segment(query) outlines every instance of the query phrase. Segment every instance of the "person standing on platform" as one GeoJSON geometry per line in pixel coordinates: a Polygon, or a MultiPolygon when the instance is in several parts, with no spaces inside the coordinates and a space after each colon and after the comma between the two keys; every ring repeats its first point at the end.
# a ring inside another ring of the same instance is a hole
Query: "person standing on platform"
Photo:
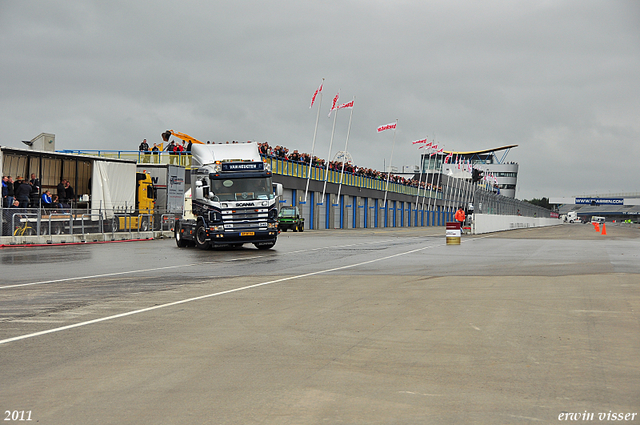
{"type": "Polygon", "coordinates": [[[177,145],[176,150],[179,156],[179,165],[184,165],[184,157],[186,148],[185,147],[185,143],[183,140],[181,145],[179,144],[177,145]]]}
{"type": "Polygon", "coordinates": [[[146,139],[143,139],[143,140],[139,147],[139,151],[143,153],[143,157],[142,162],[145,163],[149,163],[149,150],[150,152],[149,146],[146,139]]]}
{"type": "Polygon", "coordinates": [[[33,172],[29,183],[31,185],[32,189],[30,196],[30,204],[32,208],[37,208],[39,204],[41,192],[40,194],[40,187],[41,185],[39,180],[33,172]]]}
{"type": "Polygon", "coordinates": [[[67,201],[71,206],[72,208],[75,201],[75,193],[73,188],[68,180],[65,180],[65,192],[67,201]]]}
{"type": "Polygon", "coordinates": [[[28,208],[32,189],[32,186],[24,181],[22,177],[18,177],[17,181],[18,185],[15,188],[15,197],[19,202],[19,206],[24,209],[28,208]]]}
{"type": "Polygon", "coordinates": [[[166,149],[167,152],[169,152],[170,158],[170,162],[171,164],[175,164],[176,156],[177,152],[176,151],[176,146],[175,141],[172,140],[169,144],[166,149]]]}
{"type": "Polygon", "coordinates": [[[187,165],[186,163],[187,168],[190,168],[191,166],[191,157],[192,141],[189,141],[186,147],[186,152],[183,153],[186,155],[187,165]]]}
{"type": "Polygon", "coordinates": [[[154,158],[154,163],[159,163],[159,149],[156,142],[154,145],[151,151],[154,158]]]}
{"type": "Polygon", "coordinates": [[[13,204],[14,194],[14,183],[11,176],[4,176],[2,182],[2,204],[4,208],[9,208],[13,204]]]}

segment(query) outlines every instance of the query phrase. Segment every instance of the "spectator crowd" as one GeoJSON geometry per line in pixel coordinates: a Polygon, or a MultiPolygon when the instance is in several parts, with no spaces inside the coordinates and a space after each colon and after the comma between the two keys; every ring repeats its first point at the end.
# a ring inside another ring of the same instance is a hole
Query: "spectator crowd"
{"type": "MultiPolygon", "coordinates": [[[[324,159],[319,158],[315,155],[312,160],[310,155],[306,153],[301,153],[296,150],[290,153],[288,147],[280,146],[271,147],[268,142],[258,143],[260,155],[267,157],[308,165],[311,162],[313,166],[325,169],[328,166],[324,159]]],[[[344,163],[344,173],[364,177],[387,182],[387,173],[382,172],[369,168],[361,167],[348,163],[344,163]]],[[[407,178],[392,174],[389,177],[389,182],[422,189],[433,190],[442,190],[441,186],[432,185],[430,182],[420,181],[414,178],[407,178]]],[[[343,166],[343,162],[337,161],[330,161],[328,165],[329,170],[338,172],[342,172],[343,166]]]]}
{"type": "MultiPolygon", "coordinates": [[[[259,153],[263,156],[287,161],[307,165],[311,162],[312,166],[324,169],[328,166],[325,160],[316,156],[311,157],[308,153],[300,153],[297,149],[290,153],[289,149],[279,145],[271,147],[268,142],[258,142],[259,153]]],[[[387,173],[378,171],[370,168],[360,167],[350,163],[344,163],[344,172],[351,175],[365,177],[386,182],[387,178],[387,173]]],[[[171,140],[164,149],[164,150],[170,153],[170,162],[183,164],[186,158],[182,158],[191,151],[192,142],[186,144],[183,140],[181,144],[171,140]]],[[[437,186],[429,182],[413,178],[406,178],[402,176],[391,174],[389,177],[389,182],[416,188],[438,191],[442,191],[442,186],[437,186]]],[[[156,143],[151,151],[145,138],[138,148],[144,154],[142,162],[149,162],[149,153],[157,154],[159,149],[156,143]]],[[[329,170],[338,172],[342,172],[343,167],[343,163],[339,161],[330,161],[328,165],[329,170]]],[[[165,141],[169,140],[170,134],[162,134],[165,141]]],[[[158,163],[158,158],[153,160],[158,163]]],[[[233,145],[238,141],[232,141],[233,145]]],[[[213,142],[206,142],[209,144],[213,142]]]]}

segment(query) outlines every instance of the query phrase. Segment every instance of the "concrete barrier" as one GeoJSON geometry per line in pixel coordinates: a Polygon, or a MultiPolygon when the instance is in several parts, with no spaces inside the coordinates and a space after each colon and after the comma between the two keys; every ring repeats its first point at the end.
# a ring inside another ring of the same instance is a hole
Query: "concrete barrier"
{"type": "Polygon", "coordinates": [[[545,218],[527,217],[515,215],[474,214],[471,228],[472,234],[479,234],[527,228],[550,226],[563,224],[561,220],[556,218],[545,218]]]}
{"type": "Polygon", "coordinates": [[[15,246],[56,244],[71,243],[105,242],[127,240],[156,239],[160,239],[173,238],[173,231],[154,231],[142,232],[132,231],[134,232],[99,233],[73,234],[30,236],[23,236],[19,237],[7,236],[0,237],[0,247],[15,246]]]}

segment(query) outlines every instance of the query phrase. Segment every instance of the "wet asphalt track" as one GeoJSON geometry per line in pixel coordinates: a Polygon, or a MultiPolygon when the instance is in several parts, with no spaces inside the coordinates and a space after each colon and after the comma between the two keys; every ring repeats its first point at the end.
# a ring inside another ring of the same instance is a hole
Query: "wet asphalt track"
{"type": "Polygon", "coordinates": [[[319,423],[551,423],[563,412],[640,411],[640,230],[609,226],[604,237],[585,224],[463,238],[461,246],[446,246],[443,228],[283,233],[273,251],[252,249],[204,251],[176,248],[172,240],[0,250],[0,411],[30,411],[34,422],[59,424],[110,423],[312,424],[319,423]]]}

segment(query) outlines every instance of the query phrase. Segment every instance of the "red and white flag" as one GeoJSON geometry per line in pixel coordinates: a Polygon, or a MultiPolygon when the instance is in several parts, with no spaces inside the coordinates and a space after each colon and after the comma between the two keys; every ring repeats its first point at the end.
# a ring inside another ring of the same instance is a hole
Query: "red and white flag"
{"type": "Polygon", "coordinates": [[[427,138],[419,140],[417,140],[412,142],[412,144],[424,144],[422,143],[426,144],[427,142],[427,138]]]}
{"type": "Polygon", "coordinates": [[[310,105],[310,109],[312,108],[315,101],[317,95],[322,92],[323,84],[321,84],[317,90],[314,93],[312,97],[311,103],[310,105]]]}
{"type": "Polygon", "coordinates": [[[328,115],[330,117],[332,111],[336,110],[337,109],[336,106],[337,103],[339,98],[339,90],[338,92],[334,98],[332,104],[332,106],[328,115]]]}
{"type": "Polygon", "coordinates": [[[383,125],[378,127],[377,130],[377,132],[381,132],[390,129],[396,129],[396,123],[391,123],[389,124],[383,125]]]}
{"type": "Polygon", "coordinates": [[[345,103],[337,107],[337,109],[353,108],[354,104],[354,100],[351,101],[346,103],[345,103]]]}
{"type": "Polygon", "coordinates": [[[448,162],[448,160],[452,158],[452,153],[450,153],[445,157],[444,162],[446,165],[448,162]]]}

